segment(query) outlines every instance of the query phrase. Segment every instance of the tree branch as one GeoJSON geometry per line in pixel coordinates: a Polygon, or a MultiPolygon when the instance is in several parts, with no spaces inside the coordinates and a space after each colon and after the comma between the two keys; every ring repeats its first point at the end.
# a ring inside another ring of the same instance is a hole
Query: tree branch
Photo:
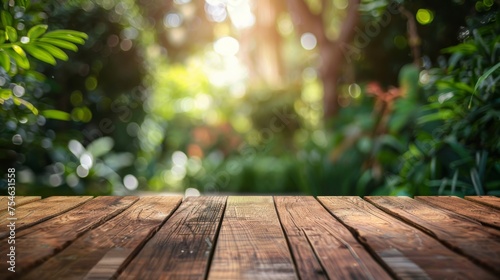
{"type": "Polygon", "coordinates": [[[319,44],[323,44],[327,40],[325,32],[323,20],[321,15],[315,15],[310,9],[304,0],[287,0],[287,5],[291,15],[294,25],[300,33],[311,32],[317,39],[319,44]]]}
{"type": "Polygon", "coordinates": [[[338,43],[349,43],[353,38],[355,34],[355,28],[358,23],[360,15],[359,14],[359,8],[360,0],[350,0],[349,2],[347,14],[343,24],[341,28],[341,32],[337,40],[338,43]]]}
{"type": "Polygon", "coordinates": [[[416,21],[415,18],[412,13],[411,13],[402,6],[401,7],[400,5],[399,10],[407,19],[407,29],[409,46],[410,46],[414,62],[414,63],[417,67],[420,66],[420,46],[421,42],[420,38],[418,34],[416,21]]]}

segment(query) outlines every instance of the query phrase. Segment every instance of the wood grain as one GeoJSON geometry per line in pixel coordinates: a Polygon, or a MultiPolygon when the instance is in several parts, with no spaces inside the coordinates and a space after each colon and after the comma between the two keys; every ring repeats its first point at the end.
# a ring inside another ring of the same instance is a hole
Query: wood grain
{"type": "Polygon", "coordinates": [[[115,276],[128,262],[171,214],[178,206],[182,200],[182,196],[158,196],[156,197],[143,197],[123,212],[100,226],[86,233],[76,240],[68,247],[58,254],[54,256],[27,275],[23,279],[75,279],[109,279],[115,276]]]}
{"type": "MultiPolygon", "coordinates": [[[[30,203],[34,201],[40,200],[42,198],[39,196],[17,196],[14,198],[15,206],[16,208],[22,205],[24,205],[30,203]]],[[[8,208],[9,196],[0,196],[0,213],[8,208]]]]}
{"type": "Polygon", "coordinates": [[[160,229],[146,244],[120,275],[118,279],[201,279],[205,278],[217,233],[225,206],[226,197],[205,196],[207,197],[188,197],[160,229]]]}
{"type": "Polygon", "coordinates": [[[484,205],[475,203],[453,196],[418,196],[414,198],[419,200],[431,205],[457,213],[472,219],[480,222],[484,225],[487,225],[495,228],[500,229],[500,211],[484,205]]]}
{"type": "Polygon", "coordinates": [[[500,210],[500,198],[495,196],[465,196],[465,199],[468,200],[478,203],[480,203],[497,209],[500,210]]]}
{"type": "Polygon", "coordinates": [[[297,279],[292,258],[276,212],[272,197],[238,197],[230,196],[228,200],[214,255],[210,268],[208,279],[297,279]]]}
{"type": "MultiPolygon", "coordinates": [[[[15,209],[16,226],[16,232],[49,219],[74,208],[92,199],[92,196],[77,196],[73,197],[67,196],[55,196],[40,200],[19,207],[15,209]]],[[[8,236],[9,232],[6,226],[9,221],[6,219],[10,216],[8,212],[0,213],[0,239],[8,236]]]]}
{"type": "Polygon", "coordinates": [[[373,203],[385,211],[402,219],[420,228],[433,236],[449,247],[462,253],[468,257],[496,272],[500,274],[500,231],[485,227],[478,223],[448,211],[442,211],[426,204],[407,197],[366,197],[365,199],[373,203]]]}
{"type": "Polygon", "coordinates": [[[496,277],[464,257],[447,248],[438,241],[420,230],[397,219],[358,197],[318,197],[319,201],[336,217],[344,223],[357,237],[359,241],[367,245],[378,258],[385,262],[387,266],[398,278],[407,279],[447,279],[459,277],[466,279],[496,279],[496,277]]]}
{"type": "Polygon", "coordinates": [[[284,196],[274,198],[281,223],[288,239],[297,268],[298,273],[301,279],[332,279],[336,278],[353,279],[392,279],[389,275],[372,257],[354,237],[351,232],[338,221],[317,201],[313,197],[295,196],[297,197],[284,196]]]}
{"type": "MultiPolygon", "coordinates": [[[[16,248],[17,256],[15,277],[18,277],[29,269],[41,263],[56,253],[62,250],[80,236],[90,229],[99,225],[126,209],[133,203],[139,199],[136,197],[97,197],[76,208],[42,223],[35,225],[16,234],[16,248]]],[[[6,252],[9,245],[5,241],[0,244],[0,252],[6,252]]],[[[0,264],[0,271],[7,271],[8,263],[3,261],[0,264]]],[[[0,279],[5,279],[12,274],[2,273],[0,279]]]]}

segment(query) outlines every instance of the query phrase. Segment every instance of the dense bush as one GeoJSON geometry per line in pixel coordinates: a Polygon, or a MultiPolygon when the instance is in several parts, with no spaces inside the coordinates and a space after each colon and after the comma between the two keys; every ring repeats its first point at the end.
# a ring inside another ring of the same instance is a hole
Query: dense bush
{"type": "MultiPolygon", "coordinates": [[[[318,68],[324,53],[300,45],[301,39],[286,8],[274,1],[276,30],[261,26],[253,30],[234,28],[227,1],[74,0],[63,2],[33,1],[28,9],[26,1],[2,1],[0,35],[0,159],[2,168],[17,167],[18,194],[126,194],[136,190],[181,191],[191,186],[203,192],[294,193],[322,195],[413,194],[497,194],[500,187],[499,145],[494,136],[500,131],[498,90],[499,30],[496,4],[492,1],[400,1],[411,16],[423,11],[427,18],[418,25],[419,41],[405,33],[409,17],[395,12],[386,17],[387,0],[362,1],[357,32],[373,28],[362,47],[356,45],[359,52],[345,68],[339,82],[338,102],[341,110],[330,123],[322,119],[322,86],[318,68]],[[241,54],[217,52],[214,41],[228,36],[239,39],[241,54]],[[447,48],[438,59],[438,50],[458,42],[454,33],[470,14],[476,14],[459,36],[464,43],[447,48]],[[268,31],[276,41],[270,50],[264,41],[254,41],[249,34],[268,31]],[[410,45],[420,47],[423,57],[411,57],[410,45]],[[423,59],[423,68],[407,63],[423,59]],[[74,29],[82,32],[69,31],[50,33],[54,29],[74,29]],[[70,61],[54,66],[55,59],[70,61]],[[84,42],[78,52],[68,52],[84,42]],[[264,68],[277,74],[269,78],[264,68]],[[456,13],[447,13],[451,6],[456,13]]],[[[331,16],[324,23],[330,37],[335,37],[342,24],[339,20],[347,12],[333,2],[326,6],[331,16]]],[[[316,12],[325,1],[306,1],[316,12]]]]}
{"type": "Polygon", "coordinates": [[[453,194],[457,195],[483,194],[498,195],[500,186],[500,143],[497,136],[500,129],[500,97],[499,93],[500,67],[500,21],[497,12],[469,20],[469,28],[462,30],[461,34],[464,38],[464,42],[458,45],[446,48],[442,52],[449,55],[449,59],[441,62],[440,67],[422,71],[420,78],[430,102],[424,108],[415,132],[416,139],[403,156],[403,164],[400,175],[402,185],[410,194],[453,194]]]}
{"type": "MultiPolygon", "coordinates": [[[[132,173],[135,154],[138,150],[138,141],[131,139],[129,126],[141,123],[144,115],[142,104],[145,98],[143,84],[145,60],[142,56],[138,32],[144,27],[131,1],[101,1],[79,0],[62,3],[34,1],[28,6],[29,1],[2,1],[2,22],[0,38],[5,38],[5,30],[17,30],[17,40],[3,42],[2,47],[10,56],[10,70],[1,62],[0,73],[7,82],[2,84],[2,100],[6,100],[0,113],[1,128],[0,155],[2,168],[16,167],[18,174],[18,194],[36,193],[45,195],[56,194],[107,194],[125,191],[122,178],[127,174],[132,173]],[[9,44],[17,44],[24,49],[31,66],[23,65],[23,52],[20,57],[10,50],[9,44]],[[20,87],[24,87],[24,96],[20,97],[8,93],[20,87]],[[70,62],[55,64],[54,57],[70,62]],[[88,38],[77,53],[75,44],[83,43],[88,38]],[[31,39],[27,44],[22,42],[24,37],[31,39]],[[83,32],[66,31],[72,28],[83,32]],[[63,53],[61,49],[71,51],[63,53]],[[64,31],[49,32],[59,29],[64,31]]],[[[148,36],[146,30],[139,35],[148,36]]]]}

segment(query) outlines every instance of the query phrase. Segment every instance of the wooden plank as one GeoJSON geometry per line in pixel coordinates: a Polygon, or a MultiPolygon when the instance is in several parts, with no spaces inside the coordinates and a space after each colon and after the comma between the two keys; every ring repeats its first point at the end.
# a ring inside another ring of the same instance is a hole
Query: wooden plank
{"type": "Polygon", "coordinates": [[[416,228],[405,223],[386,213],[358,197],[318,197],[319,201],[336,217],[340,220],[357,236],[358,240],[368,246],[377,257],[386,263],[387,267],[399,278],[405,279],[447,279],[459,276],[465,279],[496,279],[496,277],[463,256],[452,251],[435,239],[416,228]]]}
{"type": "MultiPolygon", "coordinates": [[[[74,208],[93,198],[90,196],[77,196],[73,197],[63,196],[54,196],[25,205],[16,208],[14,217],[17,218],[16,223],[16,232],[49,219],[74,208]]],[[[8,212],[0,213],[0,239],[8,236],[9,230],[6,226],[10,221],[6,218],[11,217],[8,212]]]]}
{"type": "Polygon", "coordinates": [[[209,272],[208,279],[297,279],[292,258],[276,212],[272,197],[238,197],[230,196],[228,200],[212,263],[209,272]]]}
{"type": "Polygon", "coordinates": [[[438,239],[444,244],[453,249],[461,252],[470,258],[496,272],[500,274],[500,232],[493,229],[482,226],[481,224],[448,211],[443,211],[408,197],[366,197],[365,199],[375,204],[380,208],[387,212],[400,218],[423,230],[438,239]]]}
{"type": "MultiPolygon", "coordinates": [[[[138,199],[137,197],[98,197],[74,209],[41,223],[28,228],[16,234],[15,243],[16,256],[17,256],[15,269],[17,278],[22,273],[26,272],[30,268],[41,263],[66,247],[77,238],[90,229],[99,225],[123,211],[138,199]]],[[[8,252],[7,250],[10,246],[6,241],[0,244],[0,252],[8,252]]],[[[0,271],[7,271],[8,263],[3,260],[0,264],[0,271]]],[[[6,279],[11,274],[7,273],[1,273],[0,279],[6,279]]]]}
{"type": "Polygon", "coordinates": [[[224,209],[226,197],[208,196],[204,197],[188,197],[160,229],[146,244],[138,254],[118,277],[120,279],[204,279],[210,259],[224,209]]]}
{"type": "Polygon", "coordinates": [[[297,196],[299,197],[275,197],[276,208],[282,225],[287,237],[296,265],[298,273],[301,279],[392,279],[389,275],[353,236],[351,232],[338,221],[313,197],[297,196]]]}
{"type": "Polygon", "coordinates": [[[416,199],[424,202],[428,204],[442,208],[465,216],[480,222],[485,225],[500,229],[500,211],[486,206],[468,201],[455,196],[417,196],[416,199]]]}
{"type": "MultiPolygon", "coordinates": [[[[39,196],[17,196],[14,198],[15,206],[16,208],[22,205],[24,205],[30,203],[34,201],[40,200],[42,198],[39,196]]],[[[5,210],[8,208],[9,196],[0,196],[0,212],[5,210]]]]}
{"type": "Polygon", "coordinates": [[[500,210],[500,198],[495,196],[465,196],[465,199],[468,200],[478,203],[480,203],[497,209],[500,210]]]}
{"type": "Polygon", "coordinates": [[[181,196],[159,196],[155,197],[142,197],[125,211],[98,227],[86,233],[75,241],[68,247],[26,275],[25,279],[111,279],[122,269],[179,205],[182,200],[181,196]]]}

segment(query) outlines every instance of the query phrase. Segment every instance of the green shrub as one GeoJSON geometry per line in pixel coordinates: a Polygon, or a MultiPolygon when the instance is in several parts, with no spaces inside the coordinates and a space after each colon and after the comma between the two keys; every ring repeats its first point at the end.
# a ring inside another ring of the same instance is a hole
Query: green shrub
{"type": "Polygon", "coordinates": [[[461,44],[444,49],[442,53],[449,54],[449,58],[441,67],[421,72],[421,81],[428,96],[428,104],[424,107],[418,122],[416,138],[402,158],[403,162],[400,174],[402,187],[412,194],[448,194],[463,195],[474,194],[481,195],[488,194],[497,196],[500,192],[500,143],[497,138],[500,128],[500,96],[499,91],[500,69],[500,23],[498,15],[492,14],[470,21],[468,29],[462,31],[461,35],[467,38],[461,44]]]}

